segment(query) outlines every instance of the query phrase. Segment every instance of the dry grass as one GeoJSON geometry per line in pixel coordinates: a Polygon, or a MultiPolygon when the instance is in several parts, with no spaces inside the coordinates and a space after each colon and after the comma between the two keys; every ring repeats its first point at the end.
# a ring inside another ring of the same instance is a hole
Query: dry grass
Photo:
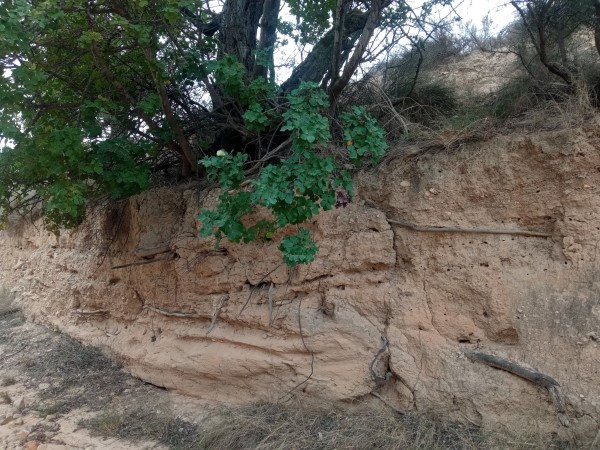
{"type": "Polygon", "coordinates": [[[97,349],[83,345],[73,339],[61,334],[56,333],[45,344],[44,348],[40,348],[35,358],[25,361],[24,369],[27,374],[27,384],[33,387],[45,382],[51,386],[40,393],[40,401],[35,408],[41,416],[67,413],[73,409],[85,406],[92,409],[103,409],[109,400],[122,391],[125,387],[125,382],[129,377],[113,362],[106,357],[97,349]]]}
{"type": "Polygon", "coordinates": [[[130,405],[122,411],[110,409],[101,412],[95,416],[80,422],[79,426],[89,429],[92,434],[107,437],[118,437],[132,441],[149,440],[157,441],[173,449],[181,450],[201,448],[196,446],[200,438],[200,429],[197,425],[185,421],[174,415],[167,404],[145,404],[130,405]]]}
{"type": "Polygon", "coordinates": [[[524,129],[530,131],[549,131],[575,128],[592,119],[598,116],[598,109],[591,96],[591,89],[580,79],[573,89],[574,92],[557,99],[550,99],[538,102],[519,115],[508,119],[506,123],[506,127],[513,130],[518,129],[524,129]]]}
{"type": "Polygon", "coordinates": [[[9,386],[16,384],[16,379],[12,376],[7,376],[0,378],[0,386],[4,387],[9,386]]]}
{"type": "Polygon", "coordinates": [[[117,436],[123,422],[123,416],[117,412],[111,411],[105,411],[89,419],[81,421],[79,425],[89,429],[93,435],[108,436],[117,436]]]}
{"type": "Polygon", "coordinates": [[[14,295],[5,287],[0,287],[0,343],[7,343],[11,339],[9,331],[10,329],[21,325],[25,320],[23,315],[19,308],[15,307],[13,303],[14,295]]]}
{"type": "Polygon", "coordinates": [[[402,450],[477,450],[484,449],[507,450],[565,450],[578,448],[567,443],[555,441],[546,437],[514,437],[509,435],[485,432],[474,426],[435,420],[419,414],[400,415],[383,406],[360,405],[334,408],[330,405],[295,402],[291,404],[259,404],[241,407],[228,407],[215,411],[201,425],[192,424],[172,415],[167,408],[156,410],[152,408],[134,409],[120,413],[107,411],[80,423],[96,434],[133,440],[154,439],[175,450],[248,450],[252,449],[267,450],[371,449],[402,450]]]}
{"type": "Polygon", "coordinates": [[[0,404],[12,404],[12,398],[5,392],[0,392],[0,404]]]}
{"type": "Polygon", "coordinates": [[[9,315],[12,313],[17,311],[17,308],[14,307],[13,304],[14,295],[5,287],[0,287],[0,319],[5,316],[9,315]]]}

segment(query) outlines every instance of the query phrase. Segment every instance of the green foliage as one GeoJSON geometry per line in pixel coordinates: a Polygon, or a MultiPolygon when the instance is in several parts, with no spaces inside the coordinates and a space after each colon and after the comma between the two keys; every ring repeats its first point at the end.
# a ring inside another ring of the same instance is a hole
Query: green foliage
{"type": "Polygon", "coordinates": [[[334,13],[336,5],[336,0],[327,0],[323,1],[311,0],[289,0],[287,3],[291,12],[297,19],[296,25],[289,22],[283,22],[279,27],[282,33],[292,37],[297,42],[303,44],[314,44],[317,40],[330,26],[330,18],[334,13]]]}
{"type": "MultiPolygon", "coordinates": [[[[291,132],[294,154],[278,165],[267,165],[246,190],[240,189],[244,175],[243,165],[246,160],[246,154],[230,155],[222,150],[219,156],[205,158],[201,161],[213,180],[218,180],[223,191],[215,210],[203,210],[198,218],[202,224],[200,235],[217,237],[217,247],[224,236],[231,242],[249,242],[261,238],[270,239],[275,232],[288,226],[305,223],[322,210],[330,210],[336,202],[336,189],[345,188],[352,197],[352,185],[350,173],[340,169],[332,157],[324,157],[317,151],[331,139],[328,120],[324,113],[329,105],[325,93],[314,83],[304,83],[288,96],[289,107],[283,115],[285,121],[282,130],[291,132]],[[252,224],[251,215],[256,213],[259,206],[267,209],[272,219],[262,219],[252,224]]],[[[345,136],[354,143],[349,146],[348,160],[357,166],[362,165],[364,157],[370,157],[370,163],[376,162],[386,149],[383,132],[372,117],[362,108],[355,108],[343,118],[346,129],[345,136]]],[[[317,246],[311,241],[308,229],[299,226],[297,234],[285,237],[279,246],[285,262],[290,266],[312,263],[317,253],[317,246]]]]}
{"type": "MultiPolygon", "coordinates": [[[[85,8],[75,2],[33,2],[17,0],[0,4],[0,140],[5,146],[0,154],[0,219],[5,219],[13,211],[24,211],[40,202],[47,226],[53,231],[78,225],[85,218],[85,207],[88,199],[106,196],[122,198],[142,191],[148,187],[149,159],[157,151],[156,138],[138,130],[145,127],[131,112],[135,107],[153,118],[160,114],[160,101],[155,91],[140,92],[140,82],[134,79],[133,74],[143,73],[144,81],[152,79],[147,62],[143,60],[139,45],[150,40],[151,28],[141,23],[137,24],[118,14],[98,14],[93,25],[89,23],[85,8]],[[133,106],[122,92],[117,91],[99,67],[98,60],[103,62],[131,97],[139,102],[133,106]],[[121,53],[119,66],[113,64],[105,54],[91,55],[92,47],[100,44],[110,55],[117,48],[133,48],[121,53]],[[119,40],[113,38],[115,30],[119,30],[119,40]]],[[[161,124],[154,130],[167,136],[170,131],[161,124]]],[[[165,1],[173,6],[179,2],[165,1]]]]}
{"type": "Polygon", "coordinates": [[[366,112],[363,107],[354,106],[351,111],[342,115],[342,120],[344,125],[345,131],[344,137],[346,141],[350,161],[356,165],[364,163],[364,157],[371,156],[371,164],[376,164],[384,153],[387,148],[384,132],[375,119],[366,112]]]}
{"type": "Polygon", "coordinates": [[[245,68],[241,63],[237,61],[233,55],[224,55],[222,58],[207,62],[206,67],[209,72],[213,74],[218,83],[223,87],[226,95],[238,101],[242,108],[247,108],[268,98],[274,94],[276,87],[263,78],[256,78],[248,82],[248,75],[245,68]]]}
{"type": "Polygon", "coordinates": [[[286,264],[291,267],[301,264],[308,264],[313,261],[317,253],[318,249],[315,243],[310,238],[309,230],[305,228],[300,228],[297,235],[289,236],[283,239],[278,249],[283,253],[283,259],[286,264]]]}
{"type": "Polygon", "coordinates": [[[276,86],[262,77],[256,78],[248,82],[248,75],[243,65],[237,61],[233,55],[225,55],[223,58],[208,62],[205,67],[215,78],[219,85],[223,87],[225,94],[235,100],[245,111],[242,116],[246,127],[249,131],[258,132],[265,130],[276,117],[273,108],[269,105],[269,101],[275,94],[276,86]]]}
{"type": "Polygon", "coordinates": [[[236,155],[232,155],[222,150],[221,150],[217,156],[203,158],[202,163],[207,170],[209,180],[214,181],[219,181],[221,187],[226,190],[235,189],[239,189],[240,185],[244,178],[243,164],[248,158],[247,154],[240,153],[236,155]]]}
{"type": "MultiPolygon", "coordinates": [[[[229,14],[219,15],[211,3],[194,0],[132,0],[125,2],[100,2],[12,0],[0,3],[0,220],[15,211],[23,213],[39,204],[47,225],[52,230],[79,225],[85,217],[86,204],[93,199],[122,198],[147,190],[151,168],[168,174],[173,155],[180,160],[184,177],[196,174],[198,155],[210,155],[201,162],[208,176],[224,189],[216,210],[201,212],[202,234],[241,243],[271,237],[280,229],[305,222],[336,204],[336,190],[344,188],[352,196],[351,176],[334,159],[323,152],[331,140],[328,96],[314,83],[305,83],[287,97],[254,66],[272,66],[272,49],[282,45],[273,34],[263,48],[257,42],[263,3],[246,1],[244,8],[235,9],[242,3],[222,2],[229,14]],[[291,155],[275,154],[280,163],[265,167],[252,182],[243,186],[245,162],[268,156],[287,134],[292,138],[291,155]],[[236,150],[214,156],[220,142],[230,136],[236,150]],[[223,23],[247,23],[256,29],[229,27],[223,23]],[[254,219],[258,208],[267,208],[268,218],[254,219]],[[235,17],[242,9],[249,17],[235,17]]],[[[338,1],[295,0],[287,2],[293,18],[288,24],[278,20],[280,30],[301,44],[330,44],[333,13],[338,1]]],[[[356,109],[344,115],[349,162],[356,165],[376,161],[384,151],[383,134],[364,110],[356,109]]],[[[301,227],[296,236],[289,236],[280,246],[290,265],[311,262],[317,249],[301,227]]],[[[313,72],[302,78],[320,80],[326,75],[329,52],[314,52],[313,72]]],[[[395,21],[406,20],[408,8],[396,5],[384,15],[383,26],[392,28],[395,21]]],[[[354,17],[367,17],[369,2],[346,2],[348,12],[354,17]]],[[[342,66],[361,30],[357,29],[345,38],[340,61],[342,66]]],[[[275,80],[273,66],[267,74],[275,80]]]]}
{"type": "Polygon", "coordinates": [[[317,83],[302,83],[289,97],[290,108],[283,115],[285,123],[281,131],[291,131],[293,135],[293,141],[295,149],[302,152],[308,152],[316,145],[324,145],[330,140],[330,133],[328,120],[321,112],[329,106],[326,94],[318,88],[317,83]]]}

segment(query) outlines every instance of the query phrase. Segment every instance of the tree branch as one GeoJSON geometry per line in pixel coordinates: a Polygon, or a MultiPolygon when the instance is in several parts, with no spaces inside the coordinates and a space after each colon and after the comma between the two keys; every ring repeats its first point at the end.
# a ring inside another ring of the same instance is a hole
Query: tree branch
{"type": "Polygon", "coordinates": [[[594,35],[595,39],[595,43],[596,49],[600,56],[600,0],[593,0],[594,4],[595,12],[595,31],[594,35]]]}
{"type": "Polygon", "coordinates": [[[550,60],[547,51],[547,40],[546,27],[547,23],[550,19],[548,12],[555,0],[546,0],[541,6],[540,11],[535,11],[531,3],[527,3],[527,11],[531,19],[534,23],[533,24],[528,21],[526,12],[519,6],[515,0],[510,1],[519,14],[534,46],[542,64],[553,74],[559,77],[569,85],[573,85],[573,77],[569,70],[562,65],[550,60]],[[537,32],[537,40],[533,32],[533,27],[537,32]]]}
{"type": "Polygon", "coordinates": [[[266,78],[269,70],[273,79],[274,76],[274,69],[273,60],[274,48],[276,40],[276,31],[280,6],[280,0],[265,0],[263,7],[262,17],[260,23],[260,36],[257,51],[257,55],[266,59],[266,66],[263,61],[257,60],[254,69],[254,76],[255,78],[260,76],[266,78]]]}
{"type": "MultiPolygon", "coordinates": [[[[312,50],[306,57],[293,71],[291,76],[281,86],[283,93],[287,93],[298,87],[301,81],[310,81],[319,83],[328,71],[330,67],[330,61],[334,40],[334,29],[330,29],[315,45],[312,50]]],[[[339,65],[342,65],[346,58],[348,53],[352,48],[358,38],[357,34],[363,30],[366,24],[369,15],[358,10],[351,10],[346,15],[344,22],[344,29],[343,34],[347,38],[342,40],[339,65]]]]}
{"type": "Polygon", "coordinates": [[[155,67],[157,63],[156,56],[152,50],[147,46],[143,48],[143,53],[149,65],[154,83],[161,102],[161,106],[170,128],[171,128],[179,146],[183,164],[182,173],[183,177],[189,177],[192,173],[197,174],[199,167],[190,144],[178,119],[174,113],[172,108],[170,102],[164,82],[160,78],[155,67]]]}
{"type": "MultiPolygon", "coordinates": [[[[331,67],[327,77],[333,83],[335,83],[339,77],[340,62],[341,54],[341,48],[342,36],[344,28],[344,8],[345,0],[338,0],[336,7],[333,30],[334,32],[334,38],[331,59],[331,67]]],[[[326,86],[327,81],[323,82],[326,86]]]]}
{"type": "Polygon", "coordinates": [[[351,78],[361,61],[365,51],[370,41],[381,15],[382,9],[390,2],[382,0],[374,0],[371,7],[368,17],[355,49],[350,59],[345,66],[342,75],[329,87],[329,98],[333,107],[337,99],[341,93],[348,84],[351,78]]]}

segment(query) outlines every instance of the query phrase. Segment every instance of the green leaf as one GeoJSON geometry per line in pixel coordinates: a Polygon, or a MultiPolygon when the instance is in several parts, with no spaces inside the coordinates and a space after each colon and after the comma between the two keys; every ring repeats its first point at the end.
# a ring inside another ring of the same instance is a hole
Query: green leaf
{"type": "Polygon", "coordinates": [[[299,264],[308,264],[314,261],[314,259],[318,251],[316,244],[311,240],[309,232],[306,228],[299,228],[298,233],[295,235],[289,236],[283,239],[278,249],[282,252],[284,261],[288,266],[293,267],[299,264]]]}

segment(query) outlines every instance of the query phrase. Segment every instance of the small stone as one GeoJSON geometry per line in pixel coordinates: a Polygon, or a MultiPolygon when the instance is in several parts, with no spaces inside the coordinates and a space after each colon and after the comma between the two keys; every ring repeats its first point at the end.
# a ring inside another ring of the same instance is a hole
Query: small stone
{"type": "Polygon", "coordinates": [[[597,340],[598,339],[596,333],[594,332],[590,332],[586,334],[586,338],[587,337],[593,340],[597,340]]]}
{"type": "Polygon", "coordinates": [[[15,419],[13,423],[15,423],[13,424],[19,426],[24,424],[23,418],[19,417],[20,418],[15,419]]]}
{"type": "Polygon", "coordinates": [[[404,180],[400,182],[400,186],[403,187],[410,187],[411,183],[408,180],[404,180]]]}
{"type": "Polygon", "coordinates": [[[13,402],[13,406],[19,411],[23,411],[25,409],[26,405],[26,401],[24,397],[20,397],[13,402]]]}
{"type": "Polygon", "coordinates": [[[580,398],[583,399],[585,398],[583,394],[580,394],[580,398]]]}
{"type": "Polygon", "coordinates": [[[517,310],[518,313],[522,313],[524,311],[520,308],[518,309],[517,310]]]}
{"type": "Polygon", "coordinates": [[[21,431],[20,431],[15,434],[19,440],[24,441],[26,440],[30,432],[23,430],[21,431]]]}
{"type": "Polygon", "coordinates": [[[29,441],[24,444],[24,449],[29,450],[38,450],[39,446],[40,446],[40,442],[33,440],[35,441],[29,441]]]}
{"type": "Polygon", "coordinates": [[[12,415],[8,415],[2,419],[0,419],[0,425],[4,425],[9,423],[14,420],[14,416],[12,415]]]}
{"type": "Polygon", "coordinates": [[[50,384],[48,383],[40,383],[38,386],[39,389],[41,390],[45,390],[49,388],[50,386],[50,384]]]}

